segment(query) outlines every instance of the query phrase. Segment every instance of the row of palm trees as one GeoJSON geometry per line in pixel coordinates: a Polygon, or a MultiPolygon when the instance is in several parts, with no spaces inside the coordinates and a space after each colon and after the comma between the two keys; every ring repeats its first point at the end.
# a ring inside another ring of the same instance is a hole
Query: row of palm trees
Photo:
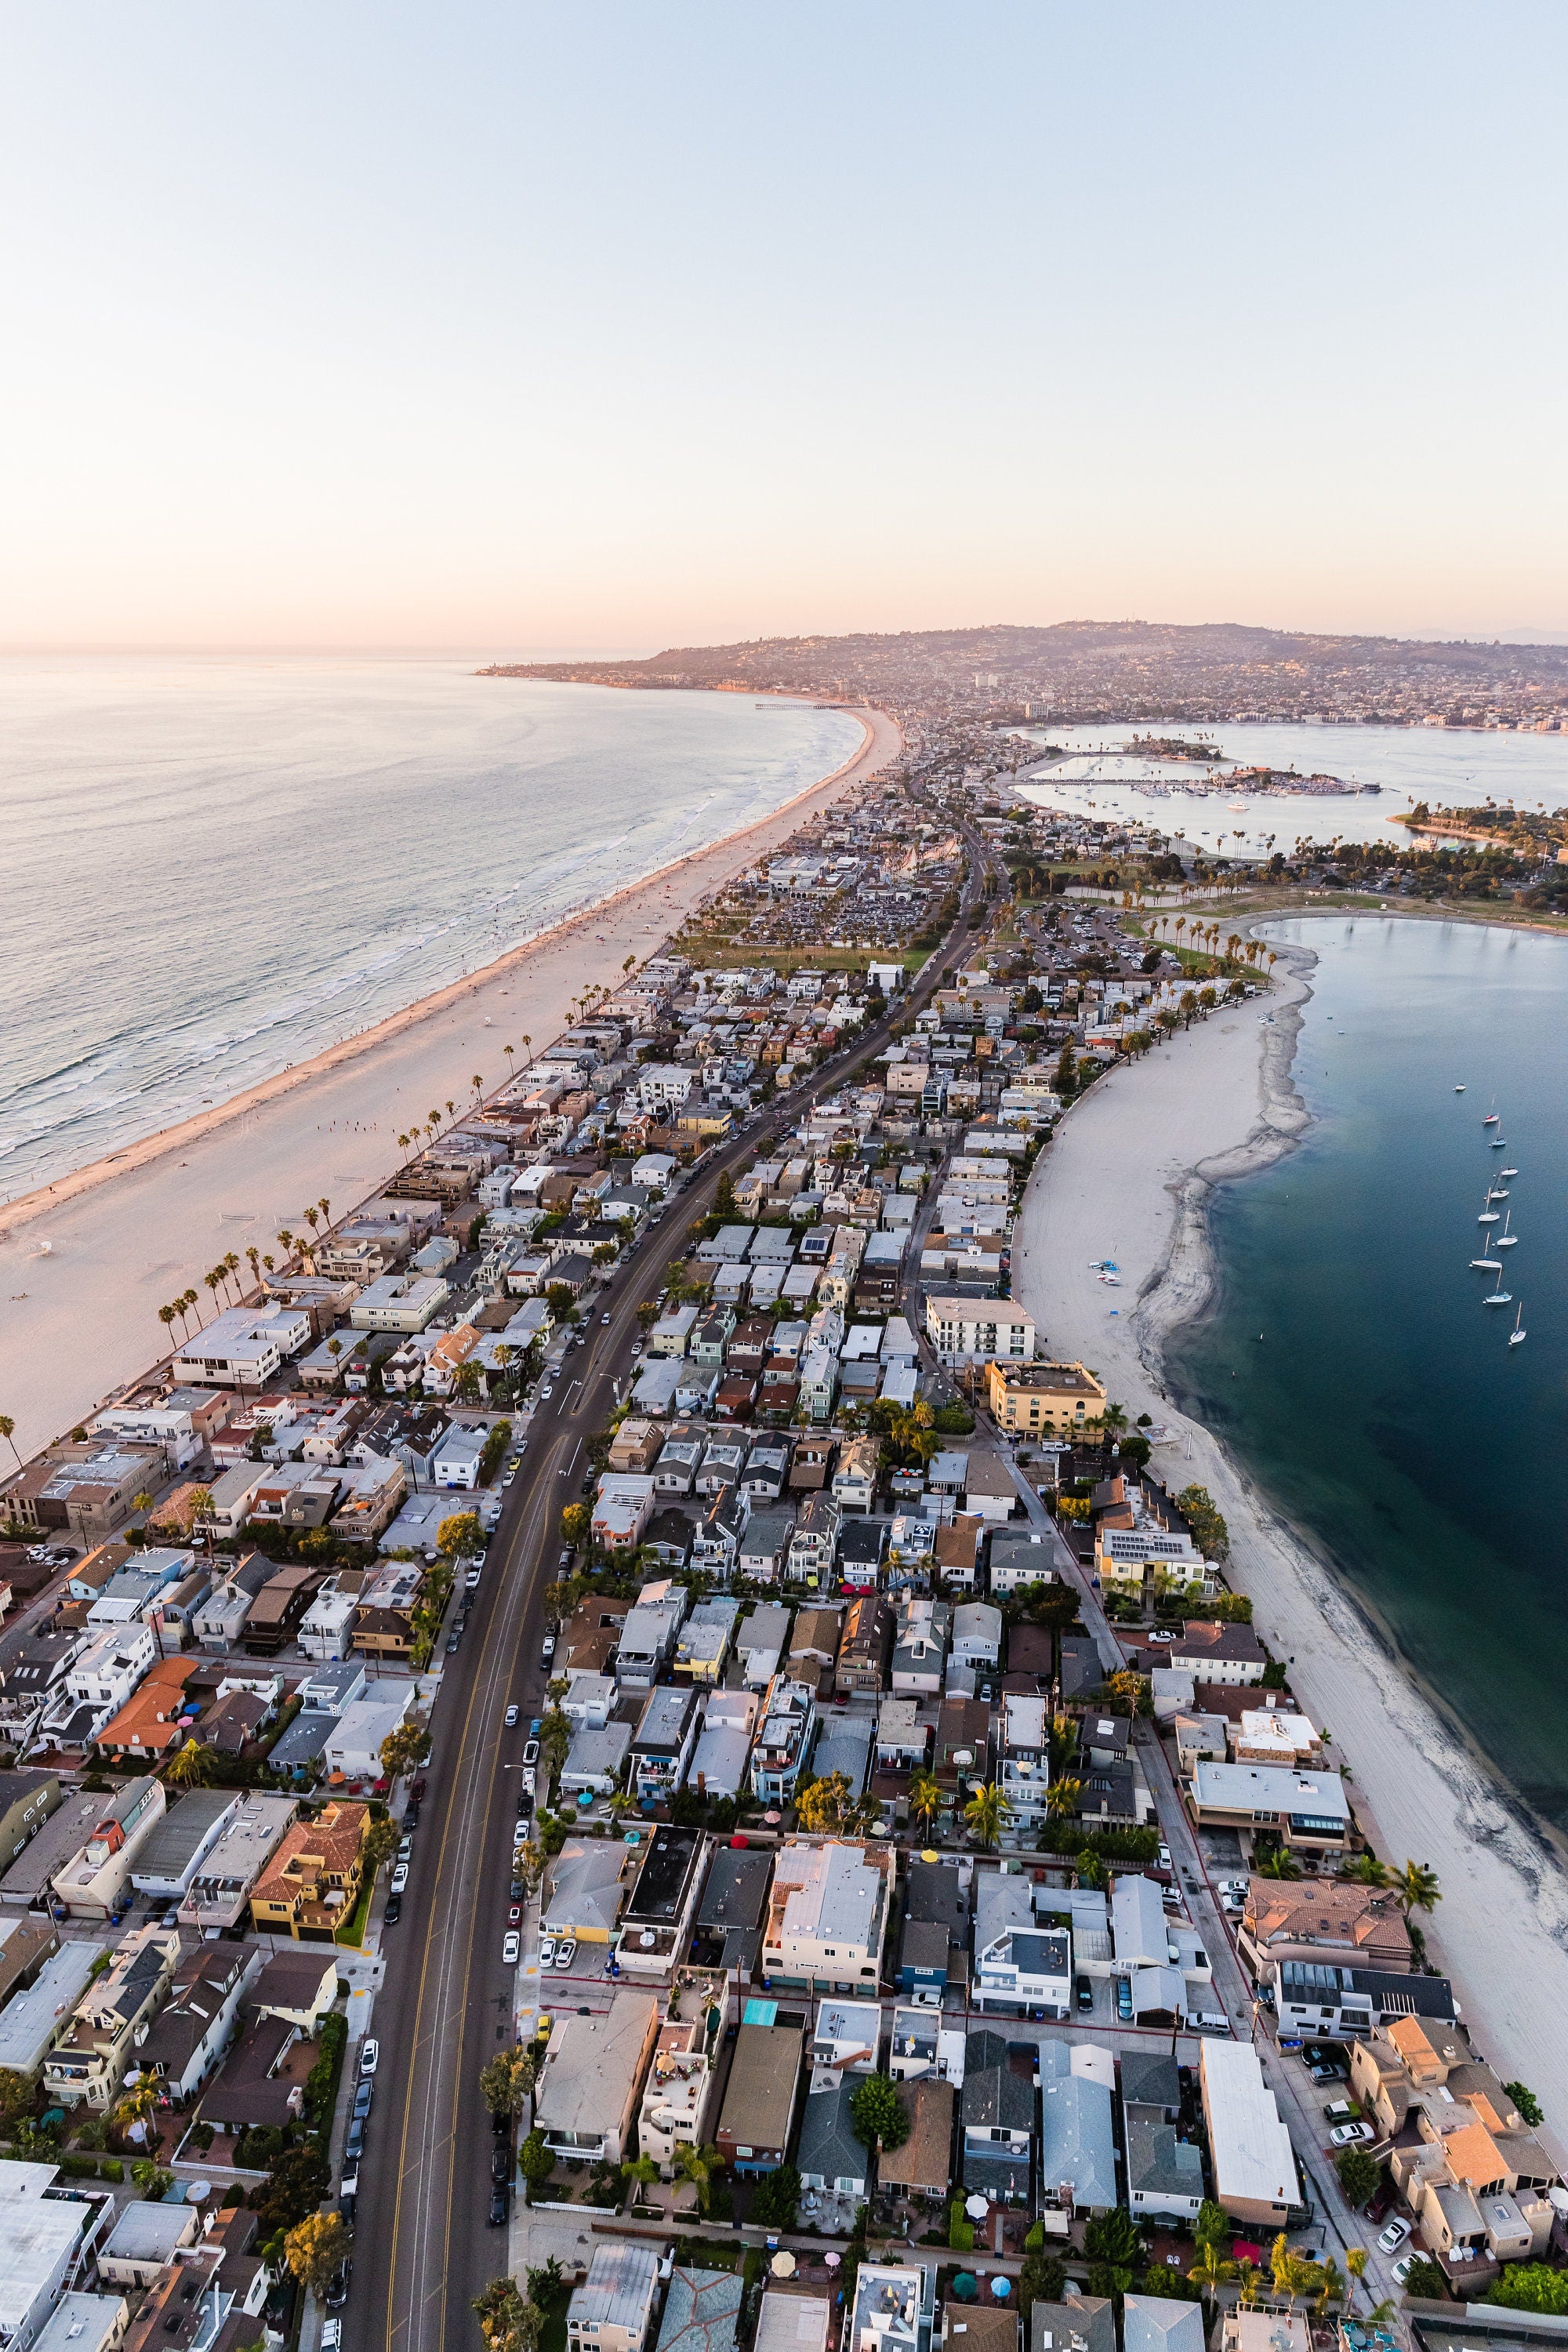
{"type": "MultiPolygon", "coordinates": [[[[1185,934],[1189,945],[1196,950],[1201,942],[1204,951],[1218,959],[1220,952],[1221,924],[1217,921],[1202,922],[1195,917],[1172,916],[1167,912],[1155,916],[1151,924],[1151,934],[1161,929],[1168,939],[1173,929],[1178,950],[1185,934]]],[[[1271,970],[1278,959],[1275,951],[1266,950],[1258,939],[1243,940],[1240,934],[1232,931],[1226,936],[1223,953],[1229,961],[1244,961],[1256,969],[1264,959],[1271,970]]]]}
{"type": "MultiPolygon", "coordinates": [[[[1435,1870],[1407,1858],[1403,1867],[1396,1870],[1368,1851],[1341,1871],[1340,1877],[1374,1888],[1391,1889],[1407,1921],[1415,1909],[1430,1914],[1441,1897],[1440,1881],[1435,1870]]],[[[1281,1845],[1254,1858],[1256,1874],[1280,1881],[1298,1881],[1302,1875],[1301,1864],[1289,1848],[1281,1845]]]]}
{"type": "MultiPolygon", "coordinates": [[[[211,1294],[216,1309],[221,1291],[225,1308],[242,1302],[247,1288],[240,1274],[241,1257],[231,1251],[204,1276],[203,1283],[211,1294]]],[[[157,1308],[157,1316],[171,1341],[174,1322],[180,1321],[183,1345],[188,1340],[193,1309],[196,1309],[195,1328],[203,1328],[198,1290],[192,1286],[174,1300],[157,1308]]],[[[243,1255],[249,1266],[252,1289],[260,1284],[263,1268],[269,1276],[278,1265],[273,1255],[248,1245],[243,1255]]],[[[312,1243],[318,1236],[318,1228],[329,1226],[331,1203],[326,1195],[303,1212],[310,1231],[312,1243]]],[[[286,1265],[297,1248],[305,1258],[311,1244],[285,1228],[277,1236],[286,1265]]]]}

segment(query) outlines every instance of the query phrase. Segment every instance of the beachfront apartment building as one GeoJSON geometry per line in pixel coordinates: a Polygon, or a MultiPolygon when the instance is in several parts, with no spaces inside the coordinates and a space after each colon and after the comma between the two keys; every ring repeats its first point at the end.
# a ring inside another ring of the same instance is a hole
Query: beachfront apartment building
{"type": "Polygon", "coordinates": [[[1249,1853],[1258,1833],[1276,1836],[1282,1845],[1310,1853],[1344,1853],[1350,1848],[1354,1826],[1344,1782],[1338,1773],[1305,1771],[1198,1759],[1187,1792],[1188,1807],[1198,1827],[1233,1829],[1241,1836],[1244,1853],[1249,1853]]]}
{"type": "Polygon", "coordinates": [[[439,1276],[388,1275],[367,1286],[355,1300],[350,1313],[350,1322],[354,1329],[387,1331],[410,1336],[423,1332],[449,1297],[449,1286],[439,1276]]]}
{"type": "Polygon", "coordinates": [[[195,1386],[259,1389],[310,1344],[313,1333],[309,1313],[278,1303],[263,1308],[239,1307],[225,1310],[178,1350],[171,1366],[174,1381],[195,1386]]]}
{"type": "Polygon", "coordinates": [[[1011,1300],[931,1294],[925,1301],[926,1331],[943,1364],[982,1363],[995,1360],[1020,1364],[1033,1360],[1036,1347],[1036,1327],[1032,1315],[1011,1300]]]}
{"type": "Polygon", "coordinates": [[[1080,1363],[1014,1364],[992,1361],[986,1368],[987,1403],[999,1428],[1018,1434],[1065,1436],[1100,1419],[1108,1395],[1102,1383],[1080,1363]]]}
{"type": "Polygon", "coordinates": [[[684,2142],[700,2148],[707,2140],[709,2117],[717,2081],[709,2054],[705,2018],[670,2020],[659,2031],[637,2118],[638,2152],[659,2165],[663,2179],[672,2179],[676,2148],[684,2142]]]}

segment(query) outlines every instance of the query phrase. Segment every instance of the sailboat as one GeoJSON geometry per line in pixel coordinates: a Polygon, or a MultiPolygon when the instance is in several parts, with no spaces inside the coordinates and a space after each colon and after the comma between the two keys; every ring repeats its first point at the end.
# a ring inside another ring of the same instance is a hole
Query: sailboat
{"type": "Polygon", "coordinates": [[[1489,1206],[1484,1205],[1477,1222],[1484,1225],[1495,1224],[1501,1221],[1499,1213],[1490,1210],[1489,1206]]]}
{"type": "Polygon", "coordinates": [[[1504,1167],[1499,1172],[1500,1176],[1503,1181],[1516,1179],[1520,1172],[1517,1167],[1504,1167]]]}
{"type": "Polygon", "coordinates": [[[1499,1199],[1506,1200],[1510,1197],[1508,1188],[1504,1186],[1494,1186],[1489,1189],[1488,1199],[1494,1202],[1499,1199]]]}
{"type": "Polygon", "coordinates": [[[1516,1327],[1510,1336],[1508,1344],[1511,1347],[1521,1344],[1528,1335],[1522,1326],[1522,1305],[1521,1301],[1516,1315],[1516,1327]]]}
{"type": "Polygon", "coordinates": [[[1469,1262],[1470,1268],[1474,1270],[1483,1270],[1500,1275],[1502,1268],[1501,1262],[1484,1255],[1469,1262]]]}
{"type": "Polygon", "coordinates": [[[1499,1115],[1495,1109],[1495,1096],[1493,1101],[1493,1106],[1484,1117],[1482,1124],[1487,1127],[1493,1126],[1499,1123],[1499,1115]]]}
{"type": "Polygon", "coordinates": [[[1506,1140],[1500,1136],[1493,1136],[1489,1142],[1489,1148],[1500,1150],[1507,1150],[1506,1140]]]}
{"type": "Polygon", "coordinates": [[[1502,1291],[1500,1286],[1483,1298],[1482,1303],[1489,1307],[1505,1305],[1512,1302],[1512,1295],[1502,1291]]]}
{"type": "Polygon", "coordinates": [[[1455,1094],[1461,1094],[1467,1089],[1463,1084],[1457,1084],[1454,1088],[1455,1094]]]}
{"type": "Polygon", "coordinates": [[[1511,1211],[1505,1213],[1503,1234],[1490,1237],[1489,1246],[1500,1248],[1510,1247],[1517,1244],[1519,1237],[1511,1235],[1509,1227],[1511,1211]]]}

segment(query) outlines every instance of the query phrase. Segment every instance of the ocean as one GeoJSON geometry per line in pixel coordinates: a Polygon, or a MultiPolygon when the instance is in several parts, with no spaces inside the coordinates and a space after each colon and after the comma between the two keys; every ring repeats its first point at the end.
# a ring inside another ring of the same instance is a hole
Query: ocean
{"type": "Polygon", "coordinates": [[[1033,772],[1025,795],[1035,803],[1113,820],[1149,824],[1202,847],[1231,856],[1252,856],[1308,842],[1408,840],[1390,820],[1423,798],[1434,806],[1476,805],[1490,797],[1529,807],[1568,804],[1568,736],[1359,725],[1314,726],[1252,723],[1208,728],[1150,724],[1138,727],[1029,728],[1029,739],[1066,749],[1074,755],[1069,772],[1054,782],[1049,770],[1033,772]],[[1205,795],[1184,791],[1181,764],[1149,763],[1162,788],[1156,794],[1117,781],[1128,765],[1125,747],[1134,733],[1210,741],[1226,759],[1379,786],[1378,793],[1321,797],[1261,795],[1231,791],[1205,795]]]}
{"type": "Polygon", "coordinates": [[[1560,1732],[1568,1657],[1561,1466],[1568,1398],[1568,1087],[1564,1085],[1563,1004],[1568,1001],[1568,941],[1518,931],[1375,917],[1303,919],[1268,926],[1269,939],[1310,947],[1317,958],[1294,1073],[1314,1118],[1300,1147],[1270,1169],[1217,1190],[1210,1212],[1220,1283],[1211,1313],[1173,1338],[1166,1352],[1172,1393],[1220,1436],[1281,1511],[1308,1535],[1459,1730],[1546,1822],[1568,1831],[1568,1760],[1560,1732]],[[1502,1274],[1471,1270],[1489,1228],[1477,1222],[1494,1187],[1518,1246],[1490,1253],[1502,1274]],[[1503,1307],[1481,1303],[1494,1286],[1512,1295],[1503,1307]],[[1521,1307],[1526,1341],[1508,1344],[1521,1307]]]}
{"type": "Polygon", "coordinates": [[[473,675],[478,662],[439,656],[0,658],[0,797],[8,918],[0,935],[0,1001],[7,1047],[0,1075],[0,1200],[11,1200],[315,1055],[521,942],[568,911],[766,813],[848,758],[862,739],[858,722],[841,711],[709,693],[636,693],[473,675]]]}

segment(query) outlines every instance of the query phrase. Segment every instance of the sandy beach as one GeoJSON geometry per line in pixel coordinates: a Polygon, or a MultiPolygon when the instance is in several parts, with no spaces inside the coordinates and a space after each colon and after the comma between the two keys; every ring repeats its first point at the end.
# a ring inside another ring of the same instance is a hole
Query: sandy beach
{"type": "Polygon", "coordinates": [[[1231,1580],[1254,1600],[1258,1625],[1275,1654],[1289,1658],[1292,1687],[1352,1775],[1356,1810],[1375,1848],[1397,1866],[1408,1856],[1437,1871],[1443,1900],[1424,1926],[1434,1963],[1449,1974],[1479,2048],[1502,2077],[1530,2084],[1547,2112],[1549,2141],[1568,2141],[1568,1876],[1386,1646],[1325,1558],[1274,1508],[1209,1433],[1177,1412],[1163,1390],[1164,1338],[1205,1304],[1215,1276],[1205,1207],[1215,1184],[1242,1177],[1290,1150],[1309,1118],[1289,1078],[1301,1004],[1310,993],[1315,958],[1295,948],[1280,950],[1270,995],[1203,1022],[1135,1065],[1116,1066],[1068,1113],[1036,1169],[1014,1245],[1014,1288],[1036,1314],[1043,1350],[1091,1366],[1132,1419],[1146,1412],[1176,1433],[1152,1463],[1174,1491],[1193,1481],[1207,1486],[1231,1528],[1231,1580]],[[1120,1292],[1100,1284],[1088,1261],[1110,1256],[1123,1276],[1120,1292]]]}
{"type": "Polygon", "coordinates": [[[24,1454],[52,1440],[168,1351],[157,1309],[228,1253],[273,1249],[279,1228],[299,1228],[304,1207],[325,1195],[336,1220],[388,1180],[403,1159],[395,1137],[447,1102],[470,1102],[475,1075],[489,1093],[526,1063],[525,1034],[538,1052],[574,1018],[574,999],[593,983],[613,984],[628,955],[642,962],[715,889],[851,787],[889,764],[902,744],[897,725],[878,709],[856,709],[866,735],[854,757],[762,819],[632,884],[474,974],[245,1094],[13,1203],[0,1213],[0,1410],[15,1416],[16,1445],[24,1454]]]}

